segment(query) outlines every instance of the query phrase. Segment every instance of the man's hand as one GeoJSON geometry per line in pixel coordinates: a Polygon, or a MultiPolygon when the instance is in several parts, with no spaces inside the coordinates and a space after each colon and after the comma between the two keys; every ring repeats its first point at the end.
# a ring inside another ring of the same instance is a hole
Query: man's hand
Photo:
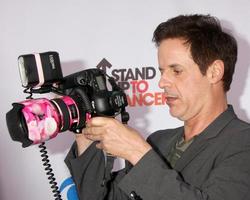
{"type": "Polygon", "coordinates": [[[84,130],[84,135],[90,140],[95,141],[99,141],[96,147],[102,149],[106,152],[115,156],[123,158],[130,162],[134,165],[151,149],[151,147],[138,132],[124,124],[113,118],[101,117],[94,117],[88,121],[86,128],[84,130]]]}

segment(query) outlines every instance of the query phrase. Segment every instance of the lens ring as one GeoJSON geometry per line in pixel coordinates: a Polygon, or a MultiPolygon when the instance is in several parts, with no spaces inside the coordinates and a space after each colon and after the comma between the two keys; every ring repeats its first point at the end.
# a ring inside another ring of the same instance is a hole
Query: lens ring
{"type": "Polygon", "coordinates": [[[58,98],[59,99],[54,99],[50,101],[53,102],[55,104],[61,115],[61,132],[68,130],[69,130],[70,126],[70,117],[67,106],[64,102],[63,100],[58,98]]]}

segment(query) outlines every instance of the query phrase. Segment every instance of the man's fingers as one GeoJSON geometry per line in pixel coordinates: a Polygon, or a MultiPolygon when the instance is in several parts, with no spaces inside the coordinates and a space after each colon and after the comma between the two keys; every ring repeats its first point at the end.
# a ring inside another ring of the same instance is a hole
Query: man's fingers
{"type": "Polygon", "coordinates": [[[114,155],[108,152],[106,148],[104,146],[102,142],[100,142],[96,144],[96,148],[101,149],[105,152],[107,156],[115,157],[114,156],[114,155]]]}
{"type": "Polygon", "coordinates": [[[83,132],[84,132],[84,136],[88,139],[89,139],[93,141],[101,141],[103,138],[103,129],[99,127],[86,127],[83,132]]]}
{"type": "Polygon", "coordinates": [[[100,127],[88,127],[84,128],[84,132],[83,130],[84,135],[89,135],[87,134],[95,135],[99,135],[103,133],[103,129],[100,127]]]}
{"type": "Polygon", "coordinates": [[[86,126],[89,127],[93,126],[97,127],[100,126],[104,126],[112,120],[112,118],[104,117],[94,117],[92,118],[87,122],[86,126]]]}
{"type": "Polygon", "coordinates": [[[86,134],[85,133],[85,137],[90,140],[95,141],[101,141],[103,139],[102,135],[86,134]]]}

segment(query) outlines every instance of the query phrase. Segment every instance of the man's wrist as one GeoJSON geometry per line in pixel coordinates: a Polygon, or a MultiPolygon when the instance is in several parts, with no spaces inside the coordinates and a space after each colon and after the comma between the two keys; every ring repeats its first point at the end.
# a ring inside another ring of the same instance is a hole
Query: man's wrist
{"type": "Polygon", "coordinates": [[[139,161],[146,153],[152,149],[152,147],[147,143],[145,143],[141,148],[136,151],[132,153],[131,154],[129,160],[129,161],[132,165],[136,165],[139,161]]]}

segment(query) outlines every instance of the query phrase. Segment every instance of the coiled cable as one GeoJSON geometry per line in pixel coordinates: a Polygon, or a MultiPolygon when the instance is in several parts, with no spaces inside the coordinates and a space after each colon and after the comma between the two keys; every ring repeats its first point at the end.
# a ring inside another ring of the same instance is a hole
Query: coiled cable
{"type": "Polygon", "coordinates": [[[51,185],[53,196],[54,194],[55,200],[62,200],[61,195],[59,189],[57,185],[56,179],[54,175],[53,170],[51,167],[50,161],[48,155],[47,149],[44,142],[39,145],[39,146],[41,154],[43,165],[45,167],[46,175],[48,176],[49,184],[51,185]]]}

